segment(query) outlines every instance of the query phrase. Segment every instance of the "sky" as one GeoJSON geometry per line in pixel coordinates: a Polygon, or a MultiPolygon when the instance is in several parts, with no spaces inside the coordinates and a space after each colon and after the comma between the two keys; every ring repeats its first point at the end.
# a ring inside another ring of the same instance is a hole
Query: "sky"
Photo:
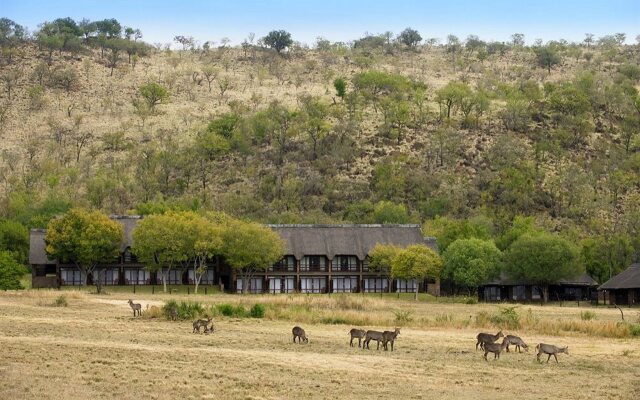
{"type": "Polygon", "coordinates": [[[472,33],[484,40],[507,41],[512,33],[523,33],[529,44],[536,39],[582,41],[585,33],[593,33],[596,37],[621,32],[627,33],[627,43],[633,43],[640,32],[640,0],[509,0],[436,0],[385,0],[321,0],[243,0],[209,1],[187,0],[177,1],[155,0],[0,0],[0,16],[9,18],[33,31],[40,23],[62,17],[97,19],[116,18],[123,25],[141,29],[145,41],[151,43],[170,43],[176,35],[192,36],[202,43],[228,37],[233,45],[240,44],[252,31],[258,38],[275,29],[285,29],[292,34],[293,39],[311,45],[321,36],[332,41],[348,41],[358,39],[367,33],[400,32],[407,27],[418,30],[424,39],[434,37],[444,39],[450,33],[463,39],[472,33]]]}

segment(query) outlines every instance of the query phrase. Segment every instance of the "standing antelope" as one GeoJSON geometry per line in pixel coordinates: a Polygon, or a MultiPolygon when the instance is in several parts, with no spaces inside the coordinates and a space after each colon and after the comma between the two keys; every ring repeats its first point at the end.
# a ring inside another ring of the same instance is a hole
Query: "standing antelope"
{"type": "Polygon", "coordinates": [[[137,303],[132,303],[134,302],[130,299],[129,298],[128,303],[132,309],[135,317],[137,312],[138,317],[139,316],[141,316],[141,304],[137,303]]]}
{"type": "Polygon", "coordinates": [[[552,354],[558,364],[557,354],[562,353],[569,354],[568,350],[568,346],[562,347],[563,348],[553,345],[541,343],[536,346],[537,354],[536,358],[539,363],[540,361],[540,357],[543,353],[548,355],[547,364],[551,356],[552,354]]]}
{"type": "Polygon", "coordinates": [[[295,343],[296,342],[296,338],[298,338],[298,343],[300,343],[303,341],[308,344],[308,339],[305,332],[301,327],[297,326],[295,326],[292,330],[293,338],[293,342],[295,343]]]}
{"type": "Polygon", "coordinates": [[[476,351],[477,351],[479,344],[481,349],[484,349],[484,345],[488,343],[488,344],[492,344],[493,343],[501,337],[505,337],[504,336],[501,330],[495,335],[494,335],[487,333],[479,333],[477,336],[476,351]]]}
{"type": "Polygon", "coordinates": [[[350,346],[353,347],[353,341],[356,337],[358,340],[358,347],[361,347],[361,342],[363,338],[364,338],[366,333],[364,330],[354,328],[352,329],[351,329],[349,333],[351,338],[350,341],[350,346]]]}
{"type": "Polygon", "coordinates": [[[365,338],[362,346],[363,350],[365,347],[365,345],[368,350],[369,348],[369,342],[374,339],[377,343],[377,350],[379,350],[380,342],[383,341],[383,332],[368,330],[365,334],[365,338]]]}
{"type": "Polygon", "coordinates": [[[391,345],[391,351],[393,351],[394,343],[394,342],[396,338],[400,333],[400,329],[396,327],[394,331],[384,331],[383,334],[383,347],[386,352],[388,349],[387,345],[390,341],[391,345]]]}
{"type": "Polygon", "coordinates": [[[528,346],[520,337],[512,335],[507,335],[504,340],[508,343],[505,351],[509,352],[509,345],[515,345],[515,346],[519,353],[521,353],[521,347],[525,349],[528,353],[528,346]]]}
{"type": "Polygon", "coordinates": [[[200,333],[200,327],[204,327],[206,332],[208,324],[210,323],[212,319],[210,317],[205,320],[203,319],[199,319],[193,322],[193,333],[197,333],[196,332],[200,333]]]}
{"type": "Polygon", "coordinates": [[[508,346],[509,342],[506,338],[499,344],[497,343],[485,343],[484,346],[484,358],[487,362],[487,355],[489,352],[494,353],[494,359],[499,359],[501,351],[502,352],[508,346]]]}
{"type": "Polygon", "coordinates": [[[172,307],[169,311],[170,318],[172,321],[176,321],[178,317],[178,313],[176,308],[174,307],[172,307]]]}

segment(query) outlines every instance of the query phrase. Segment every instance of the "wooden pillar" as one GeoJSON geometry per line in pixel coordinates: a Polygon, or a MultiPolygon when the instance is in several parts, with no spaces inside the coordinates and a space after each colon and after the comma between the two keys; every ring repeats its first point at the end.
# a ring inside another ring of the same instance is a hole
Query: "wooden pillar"
{"type": "Polygon", "coordinates": [[[327,286],[327,293],[331,295],[333,287],[332,274],[332,260],[334,259],[329,259],[329,257],[326,257],[327,263],[327,274],[328,272],[327,279],[328,279],[327,286]]]}
{"type": "Polygon", "coordinates": [[[294,257],[295,263],[295,275],[294,290],[297,292],[301,292],[300,272],[300,268],[301,260],[294,257]]]}

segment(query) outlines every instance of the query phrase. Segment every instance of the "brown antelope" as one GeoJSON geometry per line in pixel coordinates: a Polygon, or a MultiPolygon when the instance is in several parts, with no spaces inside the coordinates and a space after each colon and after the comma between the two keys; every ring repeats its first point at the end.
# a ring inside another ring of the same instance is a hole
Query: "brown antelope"
{"type": "Polygon", "coordinates": [[[503,339],[502,343],[498,344],[499,343],[485,343],[484,346],[484,358],[487,362],[487,354],[490,352],[494,354],[494,359],[499,359],[500,357],[500,353],[508,346],[509,342],[505,339],[503,339]]]}
{"type": "Polygon", "coordinates": [[[361,342],[363,338],[364,338],[366,333],[364,330],[354,328],[352,329],[351,329],[349,333],[351,338],[350,341],[350,346],[353,347],[353,341],[356,337],[358,340],[358,347],[361,347],[361,342]]]}
{"type": "Polygon", "coordinates": [[[487,333],[479,333],[477,336],[476,351],[477,351],[479,344],[481,349],[484,349],[484,345],[488,343],[490,344],[493,343],[501,337],[505,337],[504,336],[501,330],[495,335],[494,335],[487,333]]]}
{"type": "Polygon", "coordinates": [[[212,323],[210,327],[206,326],[205,327],[204,334],[207,335],[215,332],[214,327],[212,323]]]}
{"type": "Polygon", "coordinates": [[[298,338],[298,343],[300,343],[303,341],[308,344],[308,339],[305,332],[301,327],[297,326],[295,326],[292,330],[293,338],[293,342],[295,343],[296,342],[296,338],[298,338]]]}
{"type": "Polygon", "coordinates": [[[557,354],[562,353],[569,354],[568,350],[568,346],[562,347],[563,348],[553,345],[541,343],[536,346],[537,354],[536,358],[539,363],[540,361],[540,357],[543,353],[548,355],[547,364],[552,354],[558,364],[557,354]]]}
{"type": "Polygon", "coordinates": [[[129,298],[128,303],[132,309],[135,317],[136,315],[141,316],[141,304],[137,303],[132,303],[134,302],[130,299],[129,298]]]}
{"type": "Polygon", "coordinates": [[[200,333],[200,327],[204,327],[206,332],[208,324],[210,323],[212,319],[208,317],[205,321],[204,319],[199,319],[193,322],[193,333],[197,333],[196,332],[200,333]]]}
{"type": "Polygon", "coordinates": [[[379,350],[380,342],[384,341],[383,340],[383,332],[368,330],[365,334],[365,335],[364,341],[362,346],[363,350],[365,347],[365,345],[368,350],[369,348],[369,342],[374,339],[377,343],[377,350],[379,350]]]}
{"type": "Polygon", "coordinates": [[[387,345],[390,341],[391,345],[391,351],[393,351],[394,346],[394,342],[397,337],[400,333],[400,329],[396,327],[394,331],[384,331],[383,334],[383,347],[386,352],[388,349],[387,345]]]}
{"type": "Polygon", "coordinates": [[[528,346],[520,337],[512,335],[507,335],[504,340],[508,342],[506,349],[507,352],[510,352],[509,347],[509,345],[515,345],[515,346],[519,353],[521,353],[521,347],[525,349],[528,353],[528,346]]]}
{"type": "Polygon", "coordinates": [[[170,319],[173,321],[176,321],[178,317],[178,313],[176,308],[174,307],[169,310],[170,319]]]}

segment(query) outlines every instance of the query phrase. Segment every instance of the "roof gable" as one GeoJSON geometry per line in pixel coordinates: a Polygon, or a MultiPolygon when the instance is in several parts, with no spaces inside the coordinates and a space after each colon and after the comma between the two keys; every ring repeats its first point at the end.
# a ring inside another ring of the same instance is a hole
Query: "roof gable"
{"type": "Polygon", "coordinates": [[[604,283],[598,288],[599,290],[614,289],[633,289],[640,288],[640,263],[635,263],[628,268],[617,275],[613,277],[604,283]]]}

